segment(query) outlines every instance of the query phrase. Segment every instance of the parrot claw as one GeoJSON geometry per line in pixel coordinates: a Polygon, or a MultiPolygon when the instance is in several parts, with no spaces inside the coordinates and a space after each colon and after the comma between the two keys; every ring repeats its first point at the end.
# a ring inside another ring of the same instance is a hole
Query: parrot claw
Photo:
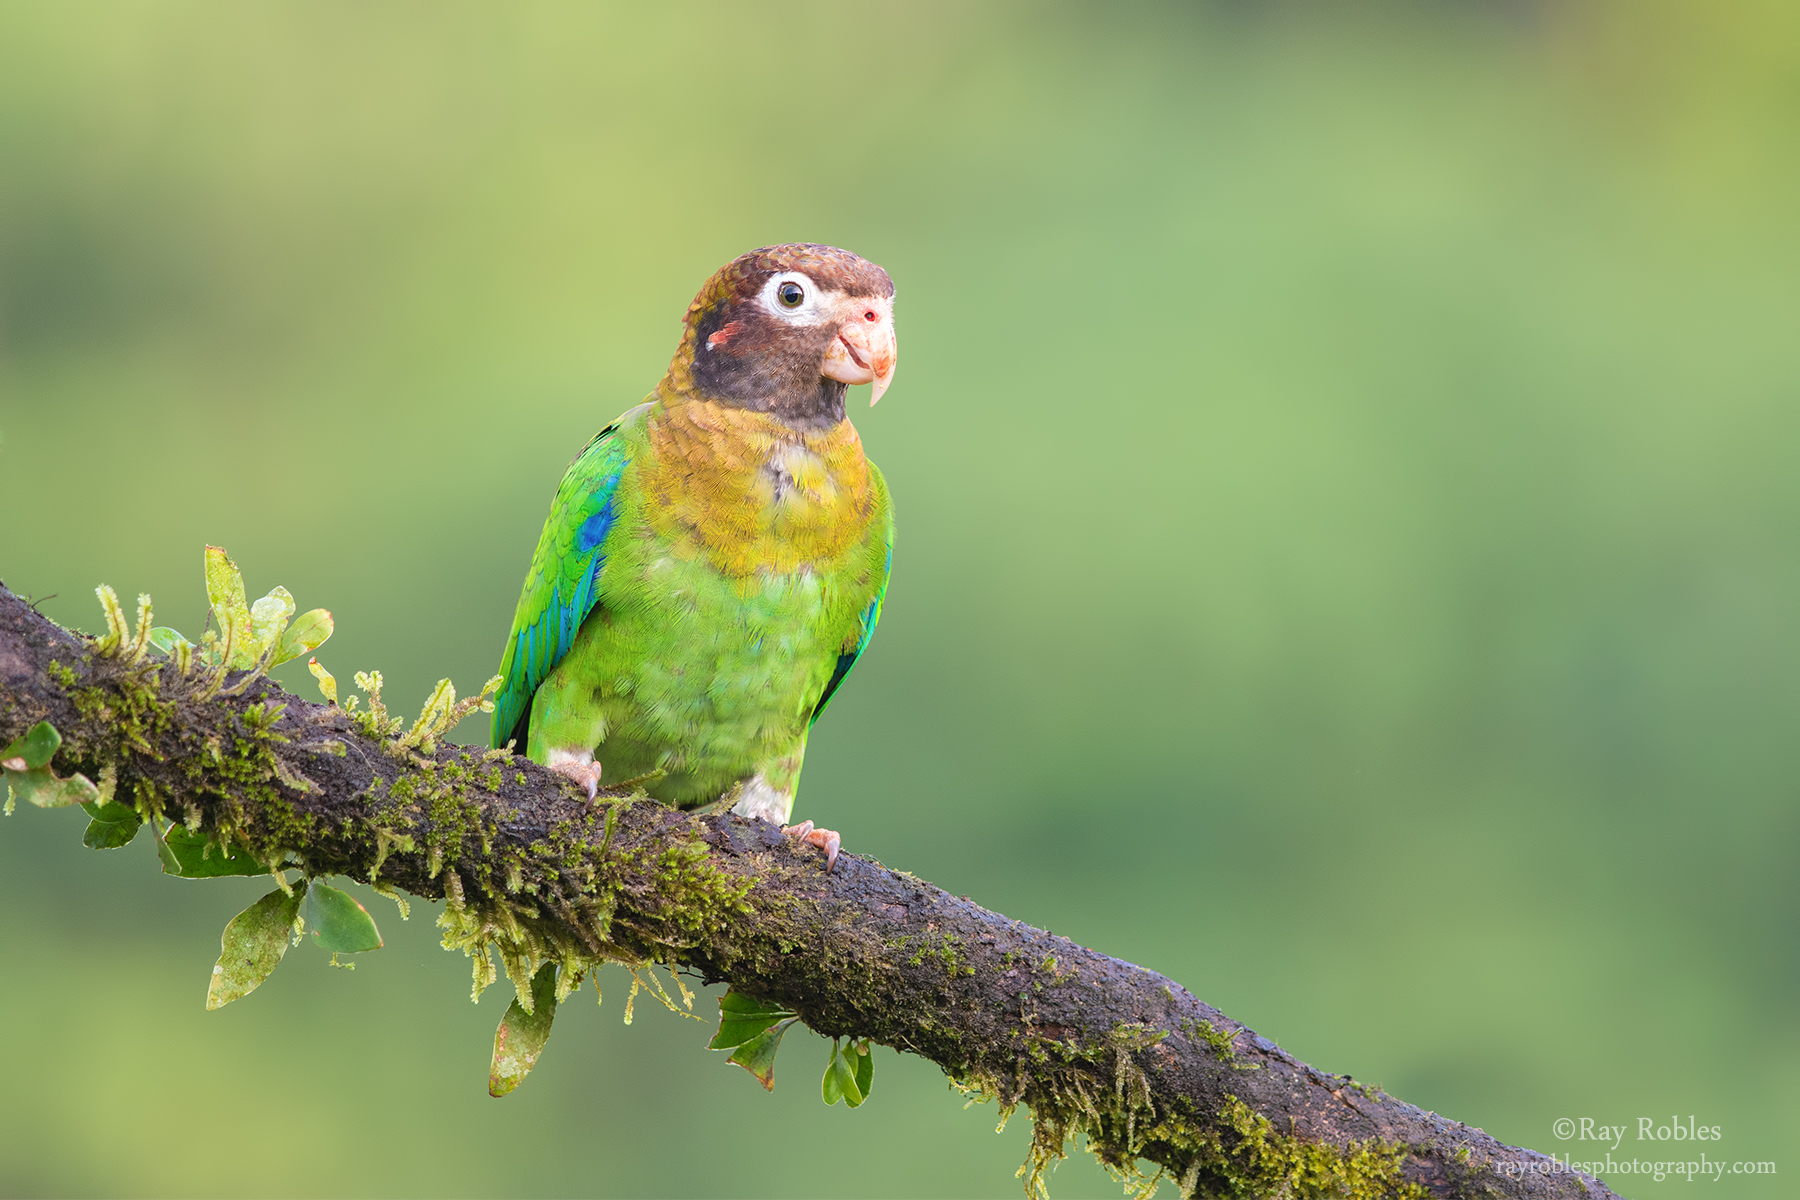
{"type": "Polygon", "coordinates": [[[598,784],[602,773],[601,763],[590,759],[585,762],[573,757],[568,757],[549,763],[550,769],[566,776],[583,788],[590,803],[596,801],[598,784]]]}
{"type": "Polygon", "coordinates": [[[841,837],[837,832],[823,829],[815,829],[813,822],[809,820],[796,825],[782,827],[782,833],[798,835],[801,841],[823,850],[827,858],[827,875],[832,872],[841,847],[841,837]]]}

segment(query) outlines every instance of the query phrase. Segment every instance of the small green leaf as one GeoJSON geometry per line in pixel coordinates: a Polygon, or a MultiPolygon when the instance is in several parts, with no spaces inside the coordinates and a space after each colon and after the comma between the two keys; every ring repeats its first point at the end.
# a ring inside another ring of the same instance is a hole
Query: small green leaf
{"type": "Polygon", "coordinates": [[[152,649],[164,655],[172,655],[178,645],[191,645],[185,637],[175,629],[168,627],[154,627],[148,636],[148,643],[152,649]]]}
{"type": "Polygon", "coordinates": [[[773,1091],[773,1072],[775,1060],[781,1041],[788,1029],[797,1021],[797,1017],[789,1017],[738,1046],[728,1059],[731,1063],[744,1067],[769,1091],[773,1091]]]}
{"type": "Polygon", "coordinates": [[[364,907],[348,892],[329,886],[315,883],[309,888],[306,921],[316,944],[327,950],[339,953],[353,953],[371,951],[381,947],[383,942],[375,923],[364,907]]]}
{"type": "Polygon", "coordinates": [[[213,841],[209,848],[207,835],[196,831],[190,831],[183,825],[175,824],[170,826],[159,840],[159,854],[163,859],[165,873],[192,879],[231,876],[253,876],[271,874],[269,867],[257,859],[242,844],[224,845],[213,841]]]}
{"type": "Polygon", "coordinates": [[[872,1090],[872,1083],[874,1064],[871,1044],[866,1039],[854,1044],[853,1048],[855,1052],[854,1074],[857,1090],[861,1098],[851,1103],[849,1107],[857,1107],[868,1098],[872,1090]]]}
{"type": "Polygon", "coordinates": [[[21,737],[0,751],[0,790],[4,793],[9,814],[14,798],[23,798],[39,807],[61,807],[99,799],[98,789],[84,775],[76,774],[66,779],[57,777],[49,766],[62,744],[61,734],[48,721],[41,721],[21,737]]]}
{"type": "Polygon", "coordinates": [[[549,1037],[557,1006],[556,993],[557,966],[553,963],[546,963],[538,969],[531,981],[532,1012],[527,1013],[517,998],[511,1002],[496,1031],[490,1077],[490,1095],[497,1098],[506,1095],[517,1087],[531,1071],[549,1037]]]}
{"type": "Polygon", "coordinates": [[[849,1108],[858,1107],[867,1098],[866,1084],[872,1084],[872,1062],[867,1052],[867,1042],[852,1042],[842,1047],[834,1040],[831,1056],[822,1083],[822,1096],[826,1105],[835,1105],[841,1098],[849,1108]]]}
{"type": "Polygon", "coordinates": [[[826,1105],[834,1105],[841,1099],[848,1102],[849,1108],[861,1104],[862,1095],[857,1086],[855,1067],[847,1060],[845,1050],[834,1041],[830,1059],[822,1083],[822,1096],[826,1105]]]}
{"type": "Polygon", "coordinates": [[[723,1049],[744,1044],[759,1035],[780,1021],[797,1015],[793,1010],[729,990],[719,1001],[721,1020],[719,1031],[709,1044],[709,1049],[723,1049]]]}
{"type": "Polygon", "coordinates": [[[141,822],[117,823],[91,820],[83,834],[83,846],[95,850],[121,848],[132,842],[141,826],[141,822]]]}
{"type": "Polygon", "coordinates": [[[7,771],[5,781],[11,786],[14,794],[39,807],[48,808],[71,806],[98,798],[99,793],[94,784],[80,773],[63,780],[46,769],[21,773],[7,771]]]}
{"type": "Polygon", "coordinates": [[[251,637],[258,660],[280,639],[297,607],[292,596],[285,588],[278,586],[252,604],[250,609],[251,625],[251,637]]]}
{"type": "Polygon", "coordinates": [[[81,805],[92,819],[84,833],[83,844],[92,849],[122,848],[133,840],[142,824],[139,814],[131,807],[112,801],[88,801],[81,805]]]}
{"type": "Polygon", "coordinates": [[[241,574],[235,564],[222,548],[208,545],[205,551],[205,574],[208,597],[219,631],[221,652],[228,637],[231,644],[231,656],[226,665],[231,669],[244,669],[255,665],[262,653],[254,644],[251,621],[251,611],[247,601],[241,574]]]}
{"type": "Polygon", "coordinates": [[[329,611],[321,608],[308,611],[300,616],[288,627],[273,661],[276,666],[311,652],[328,640],[334,631],[334,621],[329,611]]]}
{"type": "Polygon", "coordinates": [[[309,671],[314,675],[317,680],[320,691],[329,704],[336,706],[338,702],[338,693],[335,677],[315,659],[309,659],[308,664],[309,671]]]}
{"type": "Polygon", "coordinates": [[[269,975],[287,951],[294,921],[306,887],[303,881],[291,894],[276,890],[260,899],[229,922],[222,937],[222,953],[213,971],[206,1002],[207,1010],[216,1009],[255,990],[269,975]]]}
{"type": "MultiPolygon", "coordinates": [[[[57,777],[47,766],[25,771],[8,765],[0,774],[0,786],[8,789],[8,812],[13,799],[22,798],[39,807],[46,808],[64,807],[96,800],[100,794],[98,788],[86,777],[78,773],[66,779],[57,777]]],[[[15,763],[23,761],[19,755],[4,762],[15,763]]]]}
{"type": "Polygon", "coordinates": [[[168,833],[184,827],[173,825],[166,831],[159,831],[153,821],[152,828],[157,852],[165,874],[180,876],[184,874],[182,864],[167,841],[168,833]]]}
{"type": "Polygon", "coordinates": [[[0,764],[14,771],[34,770],[45,767],[51,762],[60,746],[62,740],[59,732],[47,721],[40,721],[23,736],[0,751],[0,764]]]}

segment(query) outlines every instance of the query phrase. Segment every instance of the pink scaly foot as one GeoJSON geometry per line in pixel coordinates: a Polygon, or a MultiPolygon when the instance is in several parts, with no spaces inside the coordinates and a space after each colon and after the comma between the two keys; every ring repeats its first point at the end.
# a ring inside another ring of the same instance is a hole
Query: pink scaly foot
{"type": "Polygon", "coordinates": [[[571,779],[584,789],[590,804],[596,800],[598,786],[602,772],[601,764],[588,755],[580,755],[564,752],[552,751],[549,756],[549,768],[571,779]]]}
{"type": "Polygon", "coordinates": [[[796,825],[783,827],[782,833],[798,835],[802,842],[824,850],[827,858],[827,875],[832,872],[841,847],[841,838],[837,832],[823,829],[815,829],[813,821],[808,820],[796,825]]]}

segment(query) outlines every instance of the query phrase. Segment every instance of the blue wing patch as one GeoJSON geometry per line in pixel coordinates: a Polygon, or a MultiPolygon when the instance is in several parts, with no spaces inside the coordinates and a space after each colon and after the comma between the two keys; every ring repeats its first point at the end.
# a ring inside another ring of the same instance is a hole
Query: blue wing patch
{"type": "Polygon", "coordinates": [[[604,543],[617,517],[617,490],[625,463],[624,449],[610,439],[620,426],[616,423],[601,431],[577,459],[565,477],[543,532],[499,669],[504,681],[492,718],[491,741],[496,748],[516,739],[520,753],[527,736],[532,699],[537,689],[570,650],[582,624],[599,602],[598,582],[606,562],[604,543]],[[595,478],[591,486],[580,478],[585,474],[595,478]]]}
{"type": "Polygon", "coordinates": [[[579,532],[577,543],[578,550],[584,553],[592,551],[602,543],[612,526],[616,511],[611,500],[611,493],[616,487],[618,476],[615,472],[601,484],[607,493],[607,501],[600,510],[587,518],[583,523],[579,532]]]}

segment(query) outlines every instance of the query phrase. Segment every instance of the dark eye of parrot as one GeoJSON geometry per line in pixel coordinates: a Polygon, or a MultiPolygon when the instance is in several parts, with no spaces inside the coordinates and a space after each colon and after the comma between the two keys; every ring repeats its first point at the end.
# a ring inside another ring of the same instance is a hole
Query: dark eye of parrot
{"type": "Polygon", "coordinates": [[[789,308],[798,308],[805,298],[804,290],[798,283],[788,282],[781,285],[777,290],[777,297],[783,306],[789,308]]]}

